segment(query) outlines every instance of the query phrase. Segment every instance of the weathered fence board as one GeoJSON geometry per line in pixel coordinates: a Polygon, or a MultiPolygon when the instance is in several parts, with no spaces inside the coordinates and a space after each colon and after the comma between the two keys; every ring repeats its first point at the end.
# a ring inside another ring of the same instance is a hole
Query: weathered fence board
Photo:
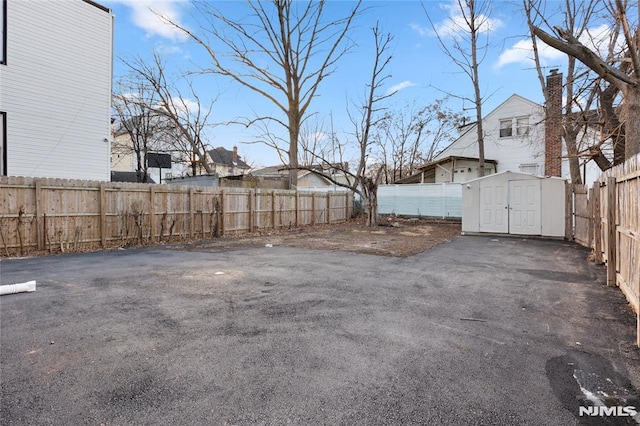
{"type": "Polygon", "coordinates": [[[239,234],[264,229],[279,229],[314,224],[344,222],[351,216],[352,193],[316,193],[279,190],[260,190],[240,188],[201,187],[179,185],[160,185],[113,183],[15,177],[0,177],[0,245],[3,255],[24,254],[37,250],[70,251],[131,244],[138,244],[239,234]]]}
{"type": "Polygon", "coordinates": [[[573,195],[573,236],[576,242],[585,245],[590,245],[590,237],[589,232],[591,217],[590,207],[588,201],[588,190],[586,185],[575,185],[571,185],[571,192],[573,195]]]}
{"type": "Polygon", "coordinates": [[[576,193],[574,198],[575,202],[576,240],[582,244],[593,248],[595,263],[607,263],[607,284],[612,286],[617,285],[625,295],[629,303],[637,314],[637,343],[640,347],[640,154],[624,163],[608,170],[592,185],[590,207],[583,211],[584,203],[576,193]],[[588,238],[584,239],[583,229],[579,229],[577,222],[579,217],[587,216],[586,212],[590,212],[587,226],[592,228],[592,232],[587,232],[588,238]]]}

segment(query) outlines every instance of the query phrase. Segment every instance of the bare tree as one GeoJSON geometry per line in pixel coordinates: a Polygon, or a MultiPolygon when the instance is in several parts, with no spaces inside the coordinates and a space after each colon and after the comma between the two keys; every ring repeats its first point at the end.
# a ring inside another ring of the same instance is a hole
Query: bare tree
{"type": "Polygon", "coordinates": [[[331,137],[331,155],[339,157],[339,162],[327,156],[327,144],[317,152],[310,153],[315,163],[324,166],[319,167],[298,166],[298,169],[308,170],[322,176],[336,185],[347,188],[361,196],[367,216],[367,225],[372,226],[377,225],[377,190],[383,170],[382,166],[373,169],[369,163],[375,142],[373,131],[383,117],[384,108],[381,103],[396,93],[380,94],[383,84],[391,76],[385,72],[392,58],[388,53],[393,37],[389,34],[382,34],[377,24],[372,30],[375,41],[375,56],[371,74],[367,87],[363,102],[354,108],[349,108],[347,112],[354,127],[353,135],[357,152],[357,156],[353,170],[349,166],[349,162],[344,161],[347,152],[352,144],[347,141],[341,141],[336,138],[331,137]],[[337,179],[338,175],[343,176],[345,180],[337,179]]]}
{"type": "Polygon", "coordinates": [[[132,154],[135,156],[135,169],[138,182],[148,183],[148,174],[146,156],[148,151],[153,149],[154,138],[160,130],[155,115],[148,106],[156,103],[154,91],[137,79],[132,79],[125,77],[118,80],[116,92],[113,97],[113,109],[117,126],[113,149],[118,154],[124,154],[125,158],[132,154]],[[126,135],[124,143],[117,137],[121,134],[126,135]]]}
{"type": "Polygon", "coordinates": [[[612,16],[621,29],[625,41],[623,51],[611,58],[603,58],[602,55],[586,46],[568,29],[554,26],[555,36],[534,25],[531,26],[531,31],[546,44],[571,56],[583,63],[623,95],[623,115],[625,119],[625,139],[624,148],[625,158],[631,158],[640,152],[640,75],[640,62],[638,38],[640,34],[638,30],[638,23],[633,24],[629,21],[627,8],[631,6],[622,0],[617,0],[606,2],[612,16]]]}
{"type": "MultiPolygon", "coordinates": [[[[593,158],[603,170],[611,166],[610,162],[602,152],[599,146],[594,146],[589,139],[590,129],[603,123],[603,114],[594,115],[595,105],[598,100],[605,100],[610,90],[604,90],[604,98],[597,76],[588,68],[571,55],[567,55],[567,74],[564,88],[566,92],[564,109],[562,117],[562,125],[563,137],[567,155],[571,179],[572,183],[582,183],[582,178],[580,172],[580,166],[593,158]]],[[[597,40],[591,39],[588,27],[601,11],[599,7],[602,2],[565,0],[563,7],[557,11],[556,15],[564,17],[564,25],[577,39],[589,38],[592,45],[598,44],[597,40]]],[[[539,20],[546,23],[541,6],[541,0],[523,0],[524,9],[530,29],[535,63],[538,76],[548,107],[550,100],[547,95],[537,41],[533,28],[539,20]]]]}
{"type": "Polygon", "coordinates": [[[304,166],[313,166],[319,152],[321,156],[328,159],[331,158],[333,150],[332,143],[334,136],[333,129],[327,130],[326,125],[322,120],[306,120],[301,129],[299,140],[300,146],[299,165],[304,166]]]}
{"type": "Polygon", "coordinates": [[[444,106],[445,99],[440,99],[427,106],[419,107],[416,101],[399,108],[389,109],[379,124],[376,139],[380,149],[381,162],[384,169],[384,183],[390,183],[414,173],[418,166],[431,161],[442,148],[443,144],[453,140],[453,132],[462,122],[462,115],[454,112],[444,106]]]}
{"type": "Polygon", "coordinates": [[[451,43],[447,42],[442,32],[437,29],[424,5],[423,8],[444,52],[463,73],[467,75],[473,86],[474,95],[472,99],[475,107],[479,165],[478,176],[484,176],[484,133],[482,119],[482,106],[483,100],[480,88],[480,78],[479,67],[486,55],[489,45],[489,39],[488,34],[492,28],[491,15],[491,0],[455,0],[454,3],[460,19],[449,19],[446,28],[446,32],[451,35],[451,43]]]}
{"type": "Polygon", "coordinates": [[[298,147],[301,128],[312,101],[318,91],[321,82],[333,73],[339,59],[348,51],[347,34],[360,8],[361,0],[357,1],[346,17],[339,18],[326,12],[327,2],[323,0],[296,1],[292,0],[253,1],[247,0],[248,13],[244,19],[234,19],[214,7],[212,2],[202,1],[196,3],[196,15],[200,17],[200,31],[191,30],[166,18],[165,19],[206,50],[211,61],[210,66],[202,68],[202,72],[226,76],[272,102],[284,114],[284,118],[268,115],[245,121],[247,126],[257,122],[274,122],[285,128],[288,133],[288,140],[285,147],[281,146],[271,130],[266,132],[268,145],[286,153],[290,172],[290,186],[297,186],[298,147]],[[221,44],[225,50],[218,50],[213,43],[221,44]]]}
{"type": "Polygon", "coordinates": [[[139,57],[133,61],[124,61],[131,71],[133,76],[153,91],[154,104],[141,104],[140,107],[149,109],[155,115],[163,118],[171,129],[174,137],[172,142],[175,150],[191,157],[192,174],[197,175],[202,168],[208,175],[213,173],[207,151],[209,147],[204,136],[206,128],[213,125],[209,120],[215,100],[214,98],[207,107],[203,107],[201,100],[195,90],[191,81],[182,79],[189,90],[189,98],[184,96],[176,83],[181,78],[166,76],[166,65],[158,53],[154,53],[152,60],[148,62],[139,57]]]}

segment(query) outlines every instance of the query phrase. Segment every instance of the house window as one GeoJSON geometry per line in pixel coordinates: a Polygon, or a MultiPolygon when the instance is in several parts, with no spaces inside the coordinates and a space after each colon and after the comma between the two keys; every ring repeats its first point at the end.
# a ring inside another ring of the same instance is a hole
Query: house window
{"type": "Polygon", "coordinates": [[[519,136],[524,136],[529,134],[529,117],[521,117],[516,119],[516,134],[519,136]]]}
{"type": "Polygon", "coordinates": [[[7,169],[6,146],[6,112],[0,112],[0,176],[7,176],[7,169]]]}
{"type": "Polygon", "coordinates": [[[500,120],[500,137],[510,137],[513,135],[512,128],[512,121],[513,120],[510,119],[506,120],[500,120]]]}
{"type": "Polygon", "coordinates": [[[519,168],[520,172],[533,174],[534,175],[538,175],[539,165],[540,164],[534,163],[522,163],[524,164],[520,164],[519,168]]]}
{"type": "Polygon", "coordinates": [[[6,64],[7,25],[7,0],[0,0],[0,64],[6,64]]]}

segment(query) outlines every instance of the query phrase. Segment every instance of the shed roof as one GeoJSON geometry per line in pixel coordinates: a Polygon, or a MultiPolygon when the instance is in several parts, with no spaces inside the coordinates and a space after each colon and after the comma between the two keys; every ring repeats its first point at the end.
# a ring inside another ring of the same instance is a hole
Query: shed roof
{"type": "Polygon", "coordinates": [[[562,181],[566,181],[566,178],[549,176],[540,176],[532,174],[519,172],[513,172],[508,170],[501,172],[492,174],[485,176],[472,179],[466,182],[467,184],[473,182],[489,179],[498,179],[506,175],[510,175],[514,177],[519,177],[523,179],[529,179],[533,178],[543,180],[541,179],[546,179],[562,181]]]}

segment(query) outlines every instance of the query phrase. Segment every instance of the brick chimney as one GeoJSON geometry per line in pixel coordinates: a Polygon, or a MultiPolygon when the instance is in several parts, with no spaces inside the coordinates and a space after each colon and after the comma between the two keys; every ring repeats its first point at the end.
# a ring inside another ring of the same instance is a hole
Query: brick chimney
{"type": "Polygon", "coordinates": [[[237,146],[235,146],[233,147],[232,158],[232,162],[235,166],[238,162],[238,159],[237,146]]]}
{"type": "Polygon", "coordinates": [[[547,102],[546,109],[545,132],[545,175],[550,176],[561,176],[562,166],[562,107],[563,75],[556,69],[552,69],[546,79],[547,102]]]}

